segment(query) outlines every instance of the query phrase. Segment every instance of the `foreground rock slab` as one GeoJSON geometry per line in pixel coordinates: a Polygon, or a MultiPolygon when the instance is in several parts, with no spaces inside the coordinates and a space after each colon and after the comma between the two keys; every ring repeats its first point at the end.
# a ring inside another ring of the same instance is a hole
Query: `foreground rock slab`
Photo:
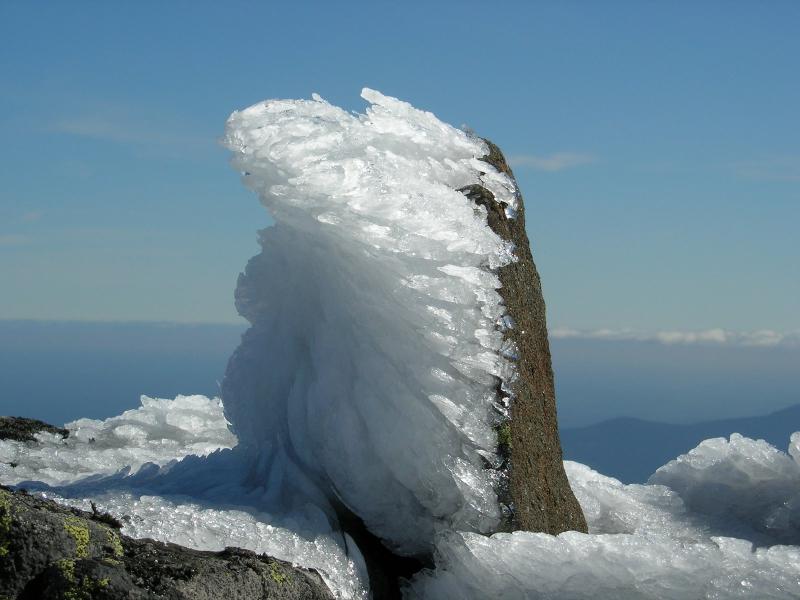
{"type": "Polygon", "coordinates": [[[206,600],[236,599],[241,600],[283,599],[327,600],[334,597],[317,573],[266,556],[235,548],[228,548],[220,552],[205,552],[146,539],[133,539],[121,534],[114,518],[103,514],[95,514],[58,505],[54,502],[0,486],[0,600],[95,600],[133,599],[206,600]]]}

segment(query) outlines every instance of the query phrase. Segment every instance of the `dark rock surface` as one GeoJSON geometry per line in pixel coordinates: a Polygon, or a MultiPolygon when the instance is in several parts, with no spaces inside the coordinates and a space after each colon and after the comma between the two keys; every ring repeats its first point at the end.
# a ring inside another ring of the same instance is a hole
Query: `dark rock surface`
{"type": "Polygon", "coordinates": [[[0,599],[37,600],[116,600],[120,599],[151,600],[159,599],[182,600],[330,599],[334,598],[316,571],[297,568],[288,563],[240,549],[229,548],[221,552],[204,552],[146,539],[138,540],[121,535],[110,517],[69,508],[22,492],[0,486],[0,599]]]}
{"type": "Polygon", "coordinates": [[[20,417],[12,417],[0,416],[0,440],[11,440],[24,442],[35,440],[34,434],[41,432],[45,432],[60,435],[64,438],[68,437],[69,433],[67,429],[56,427],[39,420],[20,417]]]}
{"type": "MultiPolygon", "coordinates": [[[[586,521],[581,508],[571,489],[564,469],[557,422],[554,381],[546,324],[545,307],[540,278],[533,260],[525,227],[525,213],[522,197],[518,195],[518,209],[515,218],[507,218],[504,206],[497,202],[489,190],[477,184],[460,190],[476,203],[486,208],[490,228],[501,237],[514,243],[518,260],[500,269],[498,273],[502,286],[499,292],[515,325],[505,335],[517,345],[518,355],[517,364],[518,378],[515,383],[509,428],[501,428],[498,433],[501,450],[510,455],[508,496],[513,505],[513,516],[510,528],[554,534],[569,530],[587,531],[586,521]]],[[[514,179],[513,173],[498,147],[486,139],[490,152],[483,160],[514,179]]]]}

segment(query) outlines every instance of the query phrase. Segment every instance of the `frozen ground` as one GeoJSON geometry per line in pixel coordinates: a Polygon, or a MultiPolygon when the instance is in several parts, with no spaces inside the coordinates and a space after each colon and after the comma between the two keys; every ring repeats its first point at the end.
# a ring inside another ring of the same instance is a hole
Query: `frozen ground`
{"type": "MultiPolygon", "coordinates": [[[[417,575],[406,587],[409,598],[796,598],[800,593],[800,433],[793,435],[788,454],[763,443],[736,435],[709,440],[656,471],[648,485],[624,485],[575,462],[565,462],[568,475],[590,525],[591,534],[567,533],[557,536],[519,532],[489,536],[455,531],[440,534],[436,547],[437,568],[417,575]]],[[[233,544],[320,569],[342,597],[359,597],[364,591],[363,567],[351,543],[331,529],[324,514],[310,505],[293,519],[248,508],[248,498],[231,493],[227,506],[173,494],[152,494],[147,481],[125,465],[152,461],[165,466],[193,452],[205,454],[235,445],[236,440],[227,430],[219,401],[193,396],[167,400],[143,399],[143,407],[105,421],[78,421],[67,425],[72,433],[67,442],[43,433],[37,446],[11,441],[0,442],[0,480],[8,485],[33,480],[56,485],[86,477],[119,473],[130,482],[121,489],[109,489],[109,479],[46,491],[46,495],[74,505],[89,507],[83,496],[93,497],[100,507],[124,518],[124,533],[138,537],[151,537],[203,549],[220,549],[233,544]],[[131,436],[129,427],[149,433],[131,436]],[[14,469],[6,463],[11,459],[19,464],[14,469]]],[[[224,468],[225,451],[212,454],[224,468]]]]}
{"type": "Polygon", "coordinates": [[[793,437],[792,455],[746,439],[712,440],[659,470],[647,486],[625,485],[571,462],[567,473],[590,523],[591,534],[486,534],[495,529],[502,511],[495,492],[499,477],[495,426],[504,420],[511,397],[496,398],[497,382],[507,394],[515,374],[515,349],[503,343],[503,330],[513,326],[498,295],[497,268],[514,260],[514,249],[489,229],[484,207],[475,207],[457,188],[479,183],[492,190],[513,217],[518,198],[512,181],[478,159],[487,152],[484,142],[398,100],[367,89],[361,94],[370,105],[364,114],[349,113],[320,99],[265,101],[230,116],[225,139],[234,163],[276,222],[260,233],[261,253],[250,260],[236,287],[237,309],[252,324],[232,358],[221,391],[226,404],[196,396],[165,400],[144,399],[141,408],[105,421],[75,421],[68,441],[42,436],[39,446],[0,441],[0,479],[79,505],[90,499],[125,521],[125,532],[212,550],[235,544],[317,569],[341,598],[365,598],[369,591],[361,551],[339,528],[334,504],[343,503],[397,554],[434,553],[436,567],[415,576],[405,587],[408,597],[445,598],[796,598],[800,593],[800,555],[798,551],[798,436],[793,437]]]}

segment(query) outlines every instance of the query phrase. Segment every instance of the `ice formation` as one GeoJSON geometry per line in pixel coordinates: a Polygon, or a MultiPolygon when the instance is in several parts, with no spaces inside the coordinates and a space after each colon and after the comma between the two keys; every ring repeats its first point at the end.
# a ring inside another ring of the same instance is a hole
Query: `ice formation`
{"type": "MultiPolygon", "coordinates": [[[[770,523],[778,507],[786,524],[800,521],[797,478],[800,471],[800,433],[795,433],[787,455],[764,443],[733,435],[730,440],[709,440],[658,470],[647,485],[626,485],[573,461],[564,466],[589,524],[591,534],[567,533],[557,536],[520,532],[488,536],[455,530],[440,533],[435,546],[436,568],[419,573],[406,586],[408,598],[693,598],[797,598],[800,594],[800,547],[776,545],[797,529],[757,529],[756,525],[770,523]],[[752,534],[740,540],[719,533],[734,530],[752,534]],[[655,484],[669,472],[669,485],[655,484]],[[763,547],[752,549],[753,536],[763,547]],[[783,497],[769,490],[783,490],[783,497]]],[[[92,479],[44,493],[61,501],[86,508],[91,497],[101,509],[123,517],[125,534],[174,542],[201,549],[218,550],[233,544],[318,569],[341,598],[364,598],[368,586],[363,562],[354,543],[333,529],[324,511],[310,504],[287,516],[250,509],[237,455],[224,449],[234,444],[218,401],[195,396],[172,401],[143,398],[143,407],[105,421],[81,420],[68,424],[74,442],[68,443],[43,435],[37,445],[0,440],[0,458],[18,460],[16,468],[0,464],[0,480],[7,485],[32,477],[54,483],[89,475],[104,475],[121,466],[153,460],[172,469],[186,494],[154,494],[152,474],[141,468],[138,477],[123,469],[121,478],[92,479]],[[204,489],[215,482],[226,486],[227,502],[212,502],[191,495],[190,477],[204,477],[204,489]],[[115,428],[135,423],[149,431],[149,440],[158,450],[141,442],[146,436],[115,435],[115,428]],[[187,457],[178,464],[173,461],[199,450],[210,458],[187,457]],[[48,457],[61,466],[51,471],[46,468],[48,457]],[[102,440],[103,450],[88,442],[91,437],[102,440]],[[130,482],[121,490],[108,483],[130,482]]]]}
{"type": "Polygon", "coordinates": [[[223,387],[224,411],[219,401],[196,396],[159,400],[142,397],[142,407],[104,421],[80,420],[69,424],[70,438],[40,435],[37,444],[0,441],[0,482],[25,486],[72,505],[85,505],[89,498],[124,521],[124,532],[210,550],[236,545],[317,569],[339,598],[367,598],[368,586],[364,559],[354,541],[337,527],[336,504],[345,504],[395,551],[410,554],[433,551],[436,565],[405,582],[408,598],[800,598],[800,549],[796,546],[800,529],[800,433],[793,435],[788,455],[764,443],[739,437],[708,441],[657,471],[647,485],[626,485],[572,462],[564,467],[589,523],[590,534],[486,533],[498,523],[495,425],[505,408],[495,404],[496,385],[513,377],[513,349],[502,346],[502,328],[511,327],[497,293],[496,269],[514,259],[513,249],[488,228],[484,209],[475,207],[456,189],[480,182],[514,210],[517,200],[512,182],[478,159],[487,151],[483,142],[399,101],[365,89],[366,114],[351,114],[320,99],[263,102],[230,116],[225,140],[243,177],[272,214],[276,224],[260,233],[262,252],[251,260],[236,290],[237,308],[253,324],[230,363],[223,387]]]}
{"type": "Polygon", "coordinates": [[[37,444],[31,445],[22,442],[6,441],[0,443],[0,482],[13,485],[30,480],[56,486],[68,484],[90,477],[114,474],[124,469],[128,473],[136,472],[144,464],[164,465],[189,455],[204,456],[219,449],[232,447],[237,442],[224,418],[221,400],[196,395],[178,397],[173,400],[140,397],[141,407],[103,421],[83,418],[65,425],[71,434],[65,439],[56,434],[44,433],[37,434],[37,444]]]}
{"type": "Polygon", "coordinates": [[[758,544],[800,544],[800,432],[792,436],[788,454],[781,452],[763,440],[753,440],[734,433],[729,439],[719,438],[706,440],[695,449],[658,469],[650,478],[649,482],[669,486],[680,494],[689,509],[707,516],[720,533],[746,538],[758,544]]]}
{"type": "Polygon", "coordinates": [[[363,598],[368,585],[363,560],[353,542],[334,529],[323,510],[309,504],[276,514],[257,509],[265,494],[245,484],[249,463],[227,449],[238,444],[223,414],[221,400],[197,396],[179,396],[173,400],[141,397],[141,407],[105,420],[80,419],[65,425],[71,434],[66,438],[40,432],[35,443],[0,440],[0,482],[37,491],[60,502],[88,510],[92,500],[98,508],[121,517],[126,535],[169,541],[204,550],[221,550],[230,545],[245,548],[318,570],[331,588],[342,598],[363,598]]]}
{"type": "Polygon", "coordinates": [[[42,494],[61,503],[87,510],[91,510],[90,496],[98,509],[122,517],[123,533],[129,536],[175,543],[201,550],[219,551],[227,547],[244,548],[317,570],[337,597],[347,599],[367,599],[368,579],[363,559],[353,541],[334,530],[323,512],[310,506],[290,517],[255,511],[251,508],[237,506],[239,490],[234,485],[227,505],[216,503],[212,506],[186,497],[157,495],[142,495],[140,490],[110,492],[101,490],[88,491],[84,487],[76,499],[73,489],[70,498],[47,492],[42,494]]]}
{"type": "Polygon", "coordinates": [[[778,546],[753,552],[750,542],[732,538],[715,538],[700,542],[691,542],[666,536],[653,536],[565,533],[558,536],[521,532],[487,537],[472,533],[451,533],[437,545],[437,569],[417,575],[405,593],[407,598],[453,599],[475,598],[587,600],[604,599],[633,599],[676,600],[749,598],[763,600],[780,598],[788,600],[800,596],[800,550],[796,547],[778,546]]]}
{"type": "Polygon", "coordinates": [[[396,99],[365,88],[362,95],[370,104],[365,114],[351,114],[317,97],[308,101],[267,101],[231,115],[225,140],[247,185],[258,193],[276,223],[261,233],[262,252],[250,261],[236,288],[237,309],[252,325],[232,359],[222,389],[226,412],[241,445],[274,457],[258,476],[287,488],[312,482],[360,516],[369,528],[401,554],[428,553],[435,533],[443,528],[491,532],[501,516],[487,460],[495,462],[497,409],[495,405],[497,378],[508,380],[513,374],[511,362],[503,356],[501,322],[504,315],[495,270],[513,259],[512,248],[488,227],[485,208],[477,207],[456,189],[479,182],[512,207],[517,203],[513,181],[478,159],[489,152],[484,142],[396,99]]]}
{"type": "Polygon", "coordinates": [[[440,537],[436,546],[436,568],[419,573],[406,587],[407,598],[459,599],[464,598],[577,599],[613,598],[660,599],[800,598],[800,546],[777,545],[788,540],[797,545],[797,524],[800,517],[798,474],[800,432],[793,434],[789,456],[764,442],[733,435],[730,440],[711,439],[656,471],[648,485],[625,485],[578,463],[565,462],[568,477],[587,518],[590,534],[569,532],[556,536],[527,532],[503,533],[487,536],[454,531],[440,537]],[[743,528],[741,524],[774,525],[767,534],[743,528]],[[745,539],[718,535],[719,531],[750,533],[745,539]],[[753,537],[768,547],[753,548],[753,537]],[[651,482],[668,480],[670,487],[651,482]]]}

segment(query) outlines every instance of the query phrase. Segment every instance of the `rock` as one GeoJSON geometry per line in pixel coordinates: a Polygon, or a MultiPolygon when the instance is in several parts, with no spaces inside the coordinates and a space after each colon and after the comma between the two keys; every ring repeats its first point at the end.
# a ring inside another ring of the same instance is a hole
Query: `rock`
{"type": "MultiPolygon", "coordinates": [[[[498,269],[502,286],[499,291],[514,322],[513,327],[506,332],[506,337],[516,344],[518,378],[514,385],[510,422],[497,430],[500,450],[509,456],[509,488],[505,499],[513,506],[511,522],[506,524],[507,528],[558,534],[566,530],[588,531],[581,507],[570,487],[564,468],[557,423],[554,382],[546,325],[545,306],[540,280],[531,252],[525,226],[525,213],[522,197],[518,194],[519,208],[512,219],[506,215],[505,206],[495,201],[493,194],[483,186],[473,185],[460,190],[477,204],[485,207],[488,213],[488,224],[500,237],[514,243],[518,261],[498,269]]],[[[498,147],[486,139],[490,152],[483,160],[514,179],[513,173],[498,147]]]]}
{"type": "Polygon", "coordinates": [[[294,567],[288,563],[241,549],[228,548],[220,552],[205,552],[146,539],[137,540],[122,535],[107,516],[64,507],[53,502],[0,486],[0,599],[32,600],[157,599],[183,600],[332,599],[332,595],[316,571],[294,567]]]}
{"type": "Polygon", "coordinates": [[[65,438],[69,436],[69,431],[63,428],[55,427],[39,420],[20,417],[12,417],[0,416],[0,440],[11,440],[23,442],[31,441],[35,441],[34,434],[41,432],[53,433],[61,436],[65,438]]]}

